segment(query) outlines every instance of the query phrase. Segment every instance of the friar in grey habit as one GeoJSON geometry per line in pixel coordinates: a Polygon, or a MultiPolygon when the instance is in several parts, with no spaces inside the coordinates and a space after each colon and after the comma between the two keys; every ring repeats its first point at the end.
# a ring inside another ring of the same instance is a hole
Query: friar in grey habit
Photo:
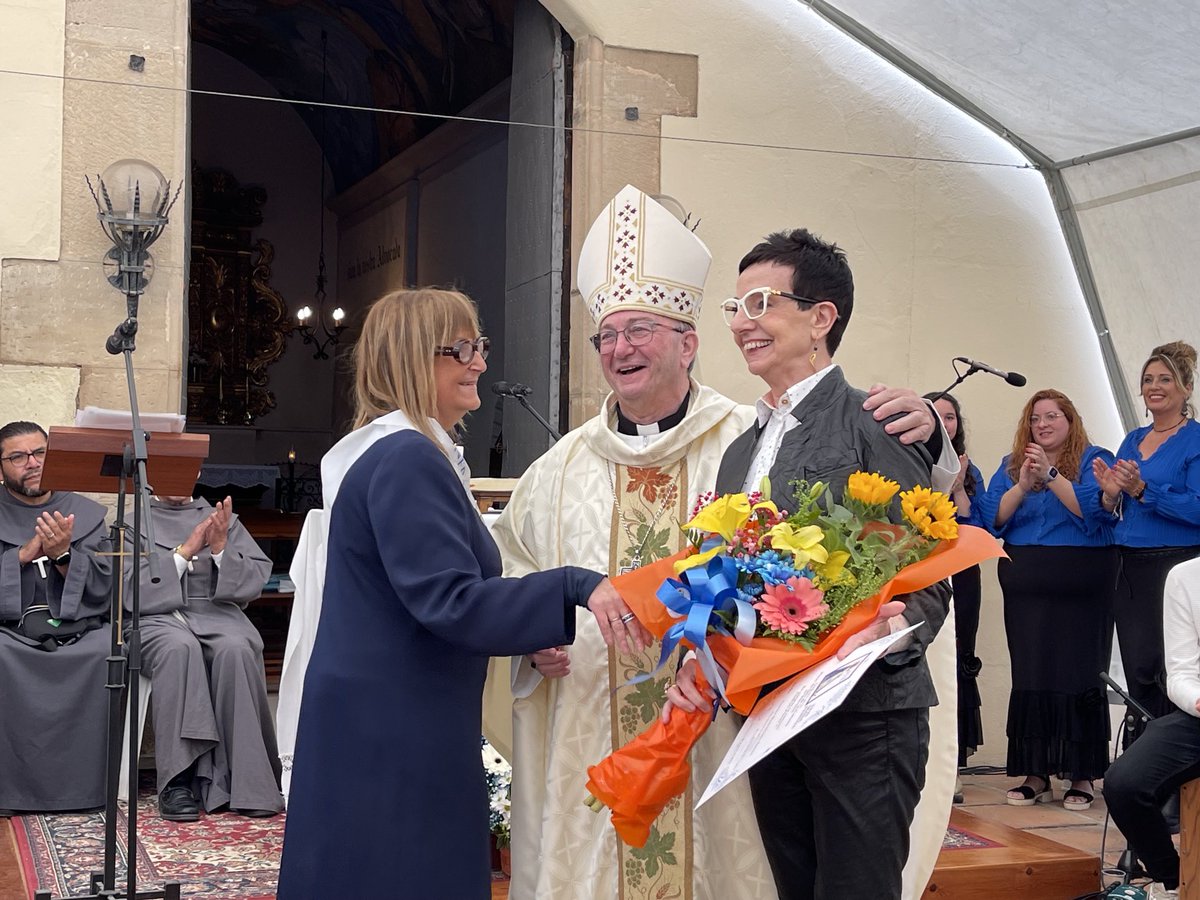
{"type": "Polygon", "coordinates": [[[161,583],[151,584],[148,559],[143,561],[140,600],[144,675],[150,678],[160,816],[173,821],[195,821],[201,808],[210,813],[226,805],[235,812],[254,817],[272,816],[283,808],[280,781],[281,772],[272,715],[268,705],[261,636],[242,610],[260,595],[273,565],[233,513],[229,497],[214,507],[201,498],[153,498],[151,505],[161,583]]]}
{"type": "Polygon", "coordinates": [[[110,602],[111,557],[97,554],[103,550],[105,508],[73,492],[43,491],[40,484],[48,437],[36,423],[19,421],[0,427],[0,463],[4,485],[0,492],[0,816],[14,811],[41,812],[95,808],[104,805],[107,721],[106,664],[111,639],[109,630],[100,626],[110,602]],[[35,641],[25,633],[41,616],[41,629],[65,633],[35,641]],[[76,635],[77,623],[85,620],[96,628],[76,635]]]}

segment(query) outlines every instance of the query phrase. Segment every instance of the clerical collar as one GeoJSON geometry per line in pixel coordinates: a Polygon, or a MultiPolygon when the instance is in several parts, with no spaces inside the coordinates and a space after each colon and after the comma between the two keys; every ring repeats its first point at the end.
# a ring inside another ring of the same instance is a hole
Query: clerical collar
{"type": "Polygon", "coordinates": [[[633,422],[623,414],[619,405],[616,406],[617,424],[618,434],[629,435],[653,436],[669,430],[679,424],[684,418],[687,412],[690,400],[690,390],[684,397],[683,401],[676,411],[664,418],[656,422],[648,424],[641,424],[633,422]]]}

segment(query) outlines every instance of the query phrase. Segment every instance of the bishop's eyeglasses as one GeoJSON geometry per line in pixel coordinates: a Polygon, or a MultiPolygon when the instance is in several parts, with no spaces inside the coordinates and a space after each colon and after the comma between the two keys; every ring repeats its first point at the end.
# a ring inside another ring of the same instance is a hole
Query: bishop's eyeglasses
{"type": "Polygon", "coordinates": [[[764,315],[769,307],[769,299],[773,296],[783,297],[808,306],[815,305],[823,301],[811,299],[792,293],[766,287],[761,287],[750,290],[740,298],[730,298],[722,303],[721,308],[724,319],[727,325],[731,325],[740,307],[751,320],[757,319],[764,315]]]}
{"type": "Polygon", "coordinates": [[[450,346],[439,346],[434,348],[435,356],[447,356],[453,358],[462,365],[469,365],[477,352],[486,361],[490,351],[490,339],[486,336],[480,336],[474,340],[462,339],[457,340],[450,346]]]}
{"type": "Polygon", "coordinates": [[[668,326],[663,323],[655,322],[640,322],[632,322],[622,330],[605,329],[590,337],[591,342],[598,352],[605,354],[612,353],[616,348],[619,336],[623,334],[627,342],[632,346],[640,346],[649,343],[652,339],[656,329],[663,327],[678,333],[684,333],[690,329],[668,326]]]}

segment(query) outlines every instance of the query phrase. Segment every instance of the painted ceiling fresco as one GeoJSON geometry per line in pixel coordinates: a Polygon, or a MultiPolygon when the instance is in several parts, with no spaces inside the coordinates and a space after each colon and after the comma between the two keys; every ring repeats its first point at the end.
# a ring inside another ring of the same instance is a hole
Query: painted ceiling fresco
{"type": "MultiPolygon", "coordinates": [[[[225,53],[257,73],[287,99],[320,101],[322,89],[322,31],[328,35],[326,102],[434,114],[455,114],[511,75],[514,0],[206,0],[192,0],[192,39],[225,53]]],[[[324,128],[326,155],[339,192],[346,189],[438,126],[440,119],[340,110],[327,110],[324,128]]],[[[319,141],[322,130],[320,110],[309,105],[296,108],[319,141]]]]}

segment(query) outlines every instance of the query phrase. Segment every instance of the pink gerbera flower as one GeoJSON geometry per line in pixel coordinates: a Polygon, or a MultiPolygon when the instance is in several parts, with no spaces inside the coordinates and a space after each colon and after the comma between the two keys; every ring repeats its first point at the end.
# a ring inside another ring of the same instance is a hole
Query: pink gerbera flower
{"type": "Polygon", "coordinates": [[[783,585],[765,585],[763,594],[754,604],[766,626],[774,630],[790,634],[799,635],[805,631],[809,623],[821,617],[829,610],[823,599],[823,592],[814,586],[808,577],[792,577],[783,585]]]}

